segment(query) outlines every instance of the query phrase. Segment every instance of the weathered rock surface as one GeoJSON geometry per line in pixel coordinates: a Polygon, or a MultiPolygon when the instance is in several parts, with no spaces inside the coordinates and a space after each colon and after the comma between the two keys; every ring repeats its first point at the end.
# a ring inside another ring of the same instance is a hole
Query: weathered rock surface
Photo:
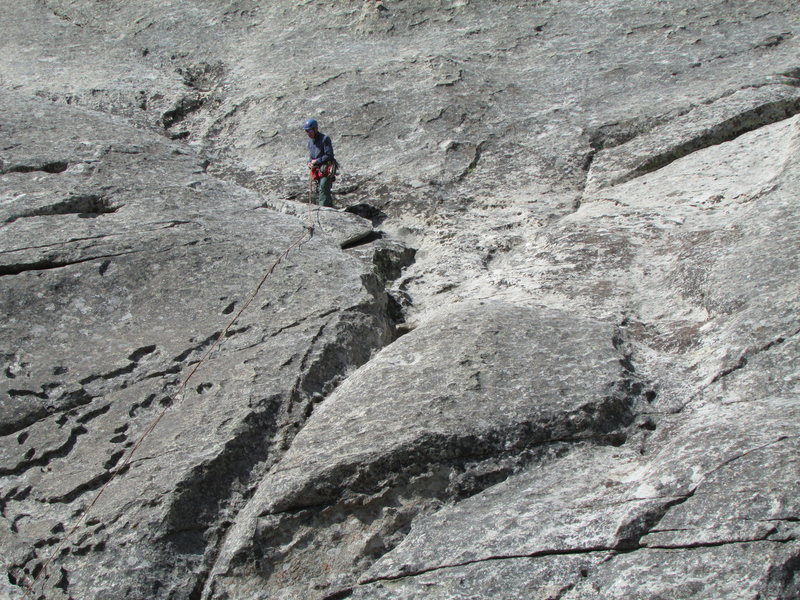
{"type": "Polygon", "coordinates": [[[800,257],[800,10],[794,1],[598,1],[348,0],[337,3],[237,0],[139,2],[72,0],[17,0],[0,5],[0,483],[0,598],[209,600],[439,598],[637,599],[791,599],[799,597],[800,257]],[[314,115],[333,138],[343,169],[335,190],[341,211],[308,207],[301,120],[314,115]]]}
{"type": "Polygon", "coordinates": [[[303,597],[314,584],[325,588],[331,529],[340,540],[336,558],[340,580],[349,558],[355,576],[365,559],[390,549],[397,534],[427,503],[464,498],[492,485],[537,456],[574,440],[617,441],[645,390],[619,362],[624,358],[614,350],[615,331],[607,325],[587,322],[556,311],[525,309],[512,305],[488,303],[448,311],[405,336],[347,379],[313,416],[281,460],[262,483],[240,521],[238,530],[222,554],[225,575],[233,580],[225,597],[240,597],[259,589],[269,590],[270,596],[303,597]],[[269,539],[286,536],[294,526],[298,533],[281,545],[310,547],[296,554],[274,548],[257,552],[271,555],[255,582],[236,572],[241,563],[248,565],[256,547],[270,546],[269,539]],[[370,516],[366,528],[340,521],[349,511],[370,516]]]}
{"type": "Polygon", "coordinates": [[[3,249],[3,354],[2,449],[6,532],[17,542],[3,552],[12,581],[23,582],[37,560],[51,551],[73,516],[90,501],[166,404],[175,403],[141,446],[126,472],[104,492],[61,569],[86,573],[78,581],[65,574],[60,585],[79,598],[147,597],[162,588],[194,586],[206,546],[225,526],[226,514],[247,491],[247,482],[279,454],[314,407],[345,375],[393,337],[385,293],[370,269],[338,248],[357,229],[372,231],[370,223],[353,215],[328,211],[316,221],[312,210],[302,220],[264,209],[259,195],[207,176],[202,160],[156,134],[134,130],[121,119],[35,101],[22,105],[4,97],[2,126],[10,147],[5,153],[3,249]],[[250,308],[231,328],[227,327],[266,272],[281,259],[250,308]],[[202,363],[198,363],[224,331],[224,343],[202,363]],[[175,582],[164,581],[163,568],[183,573],[175,582]],[[36,149],[49,127],[60,135],[36,149]],[[200,366],[185,391],[180,387],[193,367],[200,366]],[[66,165],[54,174],[41,166],[55,163],[66,165]],[[108,579],[101,564],[117,573],[108,579]]]}

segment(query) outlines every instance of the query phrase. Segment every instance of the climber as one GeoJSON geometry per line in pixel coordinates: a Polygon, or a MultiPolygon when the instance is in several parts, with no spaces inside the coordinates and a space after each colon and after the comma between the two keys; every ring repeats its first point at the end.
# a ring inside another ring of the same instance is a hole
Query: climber
{"type": "Polygon", "coordinates": [[[307,164],[312,180],[316,182],[317,190],[317,202],[319,206],[333,207],[331,190],[335,177],[338,164],[335,159],[332,142],[329,136],[319,132],[317,120],[309,119],[304,122],[303,127],[309,138],[307,145],[309,152],[309,160],[307,164]]]}

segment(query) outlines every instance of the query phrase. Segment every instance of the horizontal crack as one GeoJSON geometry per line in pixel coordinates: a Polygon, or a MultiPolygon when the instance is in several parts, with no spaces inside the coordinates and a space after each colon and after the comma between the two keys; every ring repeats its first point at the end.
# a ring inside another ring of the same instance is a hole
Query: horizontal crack
{"type": "Polygon", "coordinates": [[[123,206],[112,202],[108,197],[94,194],[72,196],[56,203],[36,208],[7,218],[5,223],[11,223],[19,219],[46,216],[54,216],[75,214],[88,217],[117,212],[123,206]]]}
{"type": "Polygon", "coordinates": [[[767,537],[760,539],[727,540],[714,542],[699,542],[694,544],[647,546],[639,546],[622,550],[616,547],[596,546],[584,548],[550,549],[527,553],[496,555],[473,559],[466,561],[439,565],[413,570],[404,565],[400,567],[400,572],[394,575],[385,575],[361,580],[357,583],[361,586],[383,581],[393,581],[409,577],[414,577],[442,570],[469,566],[486,562],[509,560],[519,560],[557,556],[577,556],[602,552],[614,555],[627,554],[642,550],[692,550],[730,545],[738,545],[760,543],[786,543],[795,541],[795,537],[788,537],[784,539],[771,539],[767,537]]]}
{"type": "Polygon", "coordinates": [[[103,235],[90,236],[78,238],[74,238],[64,241],[31,246],[0,250],[0,255],[33,250],[42,250],[52,248],[56,248],[79,242],[85,242],[104,239],[116,234],[103,235]]]}
{"type": "Polygon", "coordinates": [[[720,547],[730,545],[752,544],[765,542],[770,543],[787,543],[797,540],[792,535],[785,538],[771,538],[769,534],[761,538],[747,539],[735,539],[704,542],[698,542],[687,544],[677,544],[671,545],[669,544],[651,545],[642,546],[637,549],[656,550],[690,550],[706,548],[720,547]]]}
{"type": "Polygon", "coordinates": [[[79,259],[68,260],[64,259],[60,260],[56,259],[42,259],[27,263],[23,263],[0,265],[0,276],[15,275],[31,271],[41,271],[57,269],[84,263],[89,262],[133,254],[140,251],[134,250],[123,252],[92,256],[79,259]]]}
{"type": "Polygon", "coordinates": [[[32,164],[14,164],[0,168],[0,175],[8,173],[21,173],[44,172],[52,174],[57,174],[66,171],[69,166],[68,161],[42,161],[32,164]]]}
{"type": "MultiPolygon", "coordinates": [[[[584,548],[548,549],[528,553],[493,555],[466,561],[443,564],[423,569],[412,570],[406,566],[401,566],[399,574],[382,576],[359,581],[360,586],[375,582],[400,579],[406,577],[412,577],[444,569],[462,567],[489,561],[535,558],[550,556],[586,554],[600,552],[619,554],[645,549],[667,549],[671,550],[682,549],[688,550],[726,545],[762,542],[774,542],[779,543],[792,541],[794,537],[788,536],[784,539],[771,538],[775,531],[767,532],[763,537],[752,539],[733,539],[710,542],[700,542],[689,544],[668,544],[650,545],[641,543],[641,538],[648,533],[654,532],[653,527],[672,509],[684,503],[694,496],[698,485],[686,495],[671,499],[648,515],[644,515],[642,522],[631,524],[632,529],[638,529],[641,535],[632,535],[627,538],[623,535],[618,543],[606,546],[593,546],[584,548]]],[[[725,461],[704,475],[703,479],[727,465],[755,451],[786,440],[789,436],[782,436],[770,442],[748,450],[725,461]]]]}
{"type": "Polygon", "coordinates": [[[444,564],[422,569],[412,570],[406,564],[400,567],[401,572],[395,575],[387,575],[366,579],[359,581],[359,585],[365,585],[381,581],[391,581],[409,577],[413,577],[445,569],[456,568],[487,562],[506,560],[514,560],[555,556],[591,554],[601,552],[609,552],[620,553],[619,549],[607,546],[591,546],[584,548],[554,549],[549,549],[528,553],[493,555],[461,562],[444,564]]]}
{"type": "MultiPolygon", "coordinates": [[[[134,249],[113,253],[95,255],[69,260],[70,259],[44,258],[25,263],[21,263],[0,265],[0,276],[15,275],[30,271],[41,271],[57,269],[72,266],[83,263],[131,255],[150,251],[145,248],[136,248],[134,249]]],[[[168,246],[151,251],[155,253],[164,253],[169,252],[180,246],[168,246]]],[[[184,222],[175,222],[156,229],[171,228],[184,222]]],[[[192,243],[182,245],[201,246],[212,245],[214,244],[199,244],[193,241],[192,243]]]]}
{"type": "MultiPolygon", "coordinates": [[[[197,222],[184,220],[168,220],[147,224],[153,226],[138,228],[132,232],[109,233],[90,236],[72,238],[62,241],[53,242],[45,244],[0,250],[0,255],[33,250],[41,250],[66,246],[80,242],[86,242],[111,238],[129,236],[135,234],[147,233],[167,229],[171,229],[183,225],[199,225],[197,222]]],[[[9,224],[6,222],[0,222],[0,228],[9,224]]]]}

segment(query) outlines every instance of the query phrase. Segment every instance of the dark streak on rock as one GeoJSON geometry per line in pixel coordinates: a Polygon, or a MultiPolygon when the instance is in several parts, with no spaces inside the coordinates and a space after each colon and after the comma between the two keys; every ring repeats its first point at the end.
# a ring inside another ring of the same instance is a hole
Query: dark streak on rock
{"type": "Polygon", "coordinates": [[[94,218],[102,214],[116,213],[122,206],[113,204],[109,198],[94,194],[72,196],[56,203],[40,207],[8,218],[4,223],[11,223],[19,219],[46,216],[53,216],[75,214],[83,218],[94,218]]]}
{"type": "MultiPolygon", "coordinates": [[[[213,459],[196,467],[179,485],[165,521],[169,532],[161,540],[174,551],[205,553],[213,557],[220,550],[212,545],[209,549],[205,530],[215,524],[222,531],[229,525],[220,525],[219,520],[225,506],[238,495],[233,490],[248,488],[247,483],[260,464],[267,460],[272,441],[277,430],[277,419],[280,413],[280,396],[275,396],[261,402],[245,419],[240,430],[213,459]]],[[[208,576],[208,570],[199,575],[195,590],[201,590],[208,576]]]]}
{"type": "Polygon", "coordinates": [[[137,363],[145,356],[152,353],[157,349],[156,345],[149,345],[138,349],[133,352],[127,359],[131,361],[137,363]]]}
{"type": "Polygon", "coordinates": [[[177,362],[179,363],[184,361],[193,353],[205,349],[216,341],[221,334],[221,331],[217,331],[207,337],[200,343],[186,350],[173,358],[173,362],[177,362]]]}
{"type": "Polygon", "coordinates": [[[97,490],[107,483],[111,479],[112,475],[111,471],[106,471],[77,486],[68,492],[59,496],[54,496],[47,499],[52,503],[61,503],[68,504],[85,494],[97,490]]]}
{"type": "Polygon", "coordinates": [[[109,403],[97,409],[88,412],[83,415],[75,420],[79,423],[84,424],[109,411],[112,405],[109,403]]]}
{"type": "Polygon", "coordinates": [[[342,589],[328,594],[323,597],[322,600],[343,600],[352,596],[353,590],[351,586],[350,588],[342,589]]]}
{"type": "Polygon", "coordinates": [[[200,109],[205,103],[207,97],[200,95],[194,95],[192,96],[184,96],[180,98],[172,108],[164,113],[161,118],[161,123],[164,129],[169,129],[186,118],[190,114],[200,109]]]}
{"type": "MultiPolygon", "coordinates": [[[[48,405],[29,411],[16,420],[0,423],[0,436],[11,435],[55,413],[68,411],[77,407],[88,404],[95,398],[84,389],[80,389],[66,393],[56,399],[50,398],[45,395],[45,399],[51,401],[48,405]]],[[[67,419],[63,414],[63,420],[60,424],[64,424],[67,419]]]]}
{"type": "Polygon", "coordinates": [[[31,164],[16,164],[0,169],[0,175],[7,173],[22,173],[43,172],[53,174],[61,173],[67,170],[69,166],[68,161],[49,161],[51,162],[42,161],[42,162],[31,164]]]}
{"type": "Polygon", "coordinates": [[[72,430],[67,440],[58,448],[44,452],[40,457],[32,460],[24,460],[11,469],[0,467],[0,476],[18,476],[35,467],[46,466],[53,459],[65,457],[71,452],[80,436],[88,432],[82,424],[72,430]]]}

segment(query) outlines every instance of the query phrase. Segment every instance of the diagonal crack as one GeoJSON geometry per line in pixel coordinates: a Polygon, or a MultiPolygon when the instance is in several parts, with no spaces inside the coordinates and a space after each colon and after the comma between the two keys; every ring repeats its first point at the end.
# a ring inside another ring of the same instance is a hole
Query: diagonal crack
{"type": "Polygon", "coordinates": [[[87,481],[78,485],[71,490],[60,495],[48,497],[47,501],[51,503],[60,503],[69,504],[81,496],[88,493],[99,489],[111,479],[112,471],[106,471],[94,476],[87,481]]]}
{"type": "Polygon", "coordinates": [[[780,336],[756,349],[745,351],[740,357],[736,364],[718,373],[711,379],[710,384],[715,383],[721,379],[745,367],[750,359],[783,343],[788,339],[800,334],[800,328],[785,336],[780,336]]]}
{"type": "MultiPolygon", "coordinates": [[[[782,442],[792,437],[784,435],[768,442],[741,452],[723,461],[704,474],[690,490],[687,494],[651,508],[619,528],[616,534],[620,539],[616,549],[637,549],[643,547],[641,541],[643,537],[649,534],[664,531],[657,529],[658,525],[671,510],[683,504],[692,498],[700,487],[710,476],[729,465],[755,452],[782,442]]],[[[727,542],[714,542],[708,544],[715,545],[727,542]]],[[[735,541],[753,541],[751,540],[731,540],[735,541]]],[[[647,545],[645,547],[660,547],[647,545]]]]}
{"type": "Polygon", "coordinates": [[[747,456],[752,453],[780,443],[784,441],[799,436],[794,436],[782,435],[775,439],[761,445],[749,449],[724,461],[708,472],[704,475],[692,491],[693,493],[699,487],[700,483],[714,473],[736,461],[747,456]]]}
{"type": "Polygon", "coordinates": [[[72,430],[67,440],[60,446],[56,448],[45,452],[37,458],[29,460],[24,460],[11,468],[6,468],[0,467],[0,476],[16,476],[21,475],[32,468],[45,466],[49,464],[51,460],[67,456],[72,450],[76,444],[79,437],[89,431],[82,424],[72,430]]]}
{"type": "MultiPolygon", "coordinates": [[[[789,86],[784,86],[783,97],[777,99],[763,98],[746,108],[727,110],[723,101],[722,108],[726,114],[720,115],[703,115],[707,109],[700,107],[700,123],[693,125],[688,121],[691,111],[622,144],[611,146],[607,151],[587,157],[587,165],[592,167],[587,176],[587,184],[592,183],[589,187],[595,190],[624,183],[659,170],[682,158],[709,147],[732,141],[747,133],[793,117],[800,113],[800,98],[795,91],[788,93],[789,86]],[[676,136],[679,129],[688,131],[664,146],[663,140],[676,136]]],[[[594,140],[593,147],[602,143],[594,140]]],[[[725,101],[725,95],[717,100],[725,101]]],[[[714,107],[715,101],[709,104],[714,107]]]]}
{"type": "Polygon", "coordinates": [[[363,579],[359,581],[359,586],[382,581],[388,581],[417,576],[446,569],[462,567],[490,561],[538,558],[552,556],[589,554],[600,552],[608,552],[614,555],[646,549],[691,550],[701,548],[750,543],[769,542],[783,543],[793,541],[795,537],[773,538],[774,529],[755,539],[742,538],[685,544],[642,545],[640,541],[643,536],[653,531],[655,527],[669,511],[691,499],[703,481],[720,469],[752,453],[789,439],[791,436],[781,436],[771,441],[749,449],[726,460],[707,472],[688,494],[678,497],[673,497],[665,503],[655,507],[618,529],[616,537],[620,538],[618,542],[610,545],[589,546],[584,548],[551,548],[539,550],[534,552],[493,555],[467,560],[414,569],[407,565],[401,565],[396,574],[363,579]]]}
{"type": "Polygon", "coordinates": [[[33,395],[42,399],[50,399],[50,404],[20,415],[15,419],[0,424],[0,436],[12,435],[54,414],[66,412],[77,407],[89,404],[96,397],[89,394],[83,387],[68,391],[57,398],[51,398],[46,390],[41,393],[25,390],[10,391],[21,397],[33,395]]]}
{"type": "Polygon", "coordinates": [[[638,166],[622,181],[632,179],[658,170],[679,159],[706,148],[733,140],[749,132],[792,117],[800,112],[800,99],[787,99],[764,104],[734,116],[712,127],[693,138],[664,152],[650,157],[638,166]]]}

